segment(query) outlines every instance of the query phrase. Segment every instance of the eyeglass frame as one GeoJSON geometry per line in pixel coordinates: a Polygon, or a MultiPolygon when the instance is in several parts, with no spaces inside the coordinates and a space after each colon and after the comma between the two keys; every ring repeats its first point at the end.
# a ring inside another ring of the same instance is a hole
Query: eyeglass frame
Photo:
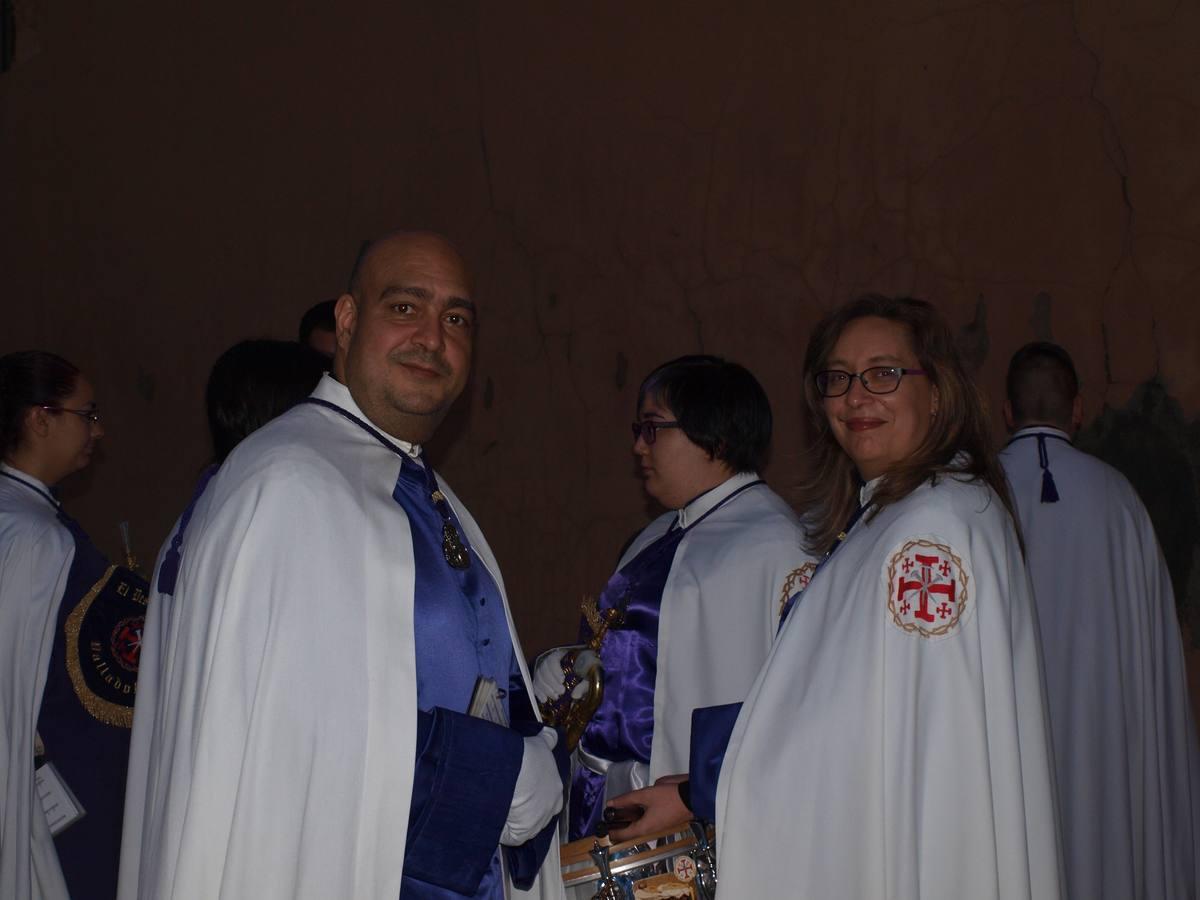
{"type": "Polygon", "coordinates": [[[101,416],[98,409],[82,410],[58,406],[39,404],[38,408],[49,411],[71,413],[85,419],[91,425],[101,425],[101,416]]]}
{"type": "Polygon", "coordinates": [[[813,377],[819,394],[823,399],[830,399],[844,396],[849,393],[853,382],[857,379],[868,393],[878,396],[891,394],[897,391],[905,375],[917,375],[928,376],[929,372],[923,369],[894,366],[873,366],[856,373],[848,372],[844,370],[825,370],[815,373],[813,377]],[[874,390],[870,387],[865,377],[867,373],[881,371],[898,371],[899,375],[894,386],[889,390],[880,391],[874,390]],[[821,384],[822,375],[840,374],[848,376],[845,390],[839,393],[833,394],[826,393],[821,384]]]}
{"type": "Polygon", "coordinates": [[[632,422],[631,427],[635,442],[640,438],[649,446],[653,446],[656,441],[656,433],[658,429],[667,428],[679,428],[683,426],[677,421],[644,420],[632,422]]]}

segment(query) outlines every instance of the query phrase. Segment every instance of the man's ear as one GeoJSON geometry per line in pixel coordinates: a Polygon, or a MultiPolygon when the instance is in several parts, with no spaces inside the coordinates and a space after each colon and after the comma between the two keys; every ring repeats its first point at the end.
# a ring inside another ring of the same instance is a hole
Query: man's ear
{"type": "Polygon", "coordinates": [[[1073,400],[1071,419],[1071,429],[1072,433],[1076,432],[1082,427],[1083,416],[1082,397],[1078,393],[1073,400]]]}
{"type": "Polygon", "coordinates": [[[349,344],[355,330],[357,319],[357,302],[351,293],[344,293],[338,299],[335,306],[335,330],[336,342],[338,350],[344,352],[348,349],[349,344]]]}
{"type": "Polygon", "coordinates": [[[344,384],[346,383],[346,366],[349,348],[357,324],[358,302],[352,294],[344,293],[337,300],[334,313],[335,323],[335,347],[331,372],[335,378],[344,384]]]}
{"type": "Polygon", "coordinates": [[[1011,403],[1008,399],[1005,399],[1002,406],[1004,418],[1007,430],[1011,433],[1017,430],[1011,403]]]}

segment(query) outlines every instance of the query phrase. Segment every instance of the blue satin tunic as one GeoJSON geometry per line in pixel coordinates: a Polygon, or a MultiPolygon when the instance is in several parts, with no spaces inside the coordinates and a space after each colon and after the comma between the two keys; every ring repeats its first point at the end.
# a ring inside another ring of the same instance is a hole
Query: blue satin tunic
{"type": "MultiPolygon", "coordinates": [[[[471,550],[471,566],[465,569],[453,569],[444,558],[442,543],[444,519],[430,499],[430,477],[421,464],[406,456],[392,496],[408,515],[412,537],[415,568],[414,615],[418,707],[425,712],[439,707],[461,713],[467,712],[477,680],[483,676],[496,681],[506,713],[510,713],[509,698],[510,685],[522,682],[499,589],[479,557],[471,550]]],[[[462,898],[462,894],[405,875],[400,898],[462,898]]],[[[503,877],[498,850],[473,897],[500,900],[504,897],[503,877]]],[[[461,524],[452,518],[464,547],[471,548],[461,524]]]]}

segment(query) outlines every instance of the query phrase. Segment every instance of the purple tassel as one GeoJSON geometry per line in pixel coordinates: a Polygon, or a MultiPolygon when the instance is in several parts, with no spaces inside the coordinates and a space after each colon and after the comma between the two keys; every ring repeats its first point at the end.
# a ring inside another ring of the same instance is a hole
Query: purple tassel
{"type": "Polygon", "coordinates": [[[1060,498],[1052,475],[1048,468],[1048,458],[1045,443],[1045,435],[1038,433],[1037,438],[1040,465],[1043,471],[1041,496],[1040,503],[1057,503],[1060,498]]]}
{"type": "Polygon", "coordinates": [[[1051,472],[1047,468],[1043,472],[1042,482],[1041,499],[1041,503],[1055,503],[1059,501],[1059,495],[1051,472]]]}

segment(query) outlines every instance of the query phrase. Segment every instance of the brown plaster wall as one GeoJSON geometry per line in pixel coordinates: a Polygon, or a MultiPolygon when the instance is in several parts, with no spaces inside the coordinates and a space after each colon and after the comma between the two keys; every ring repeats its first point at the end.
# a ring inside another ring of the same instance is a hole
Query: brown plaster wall
{"type": "MultiPolygon", "coordinates": [[[[1200,6],[1195,2],[970,2],[544,3],[396,2],[347,5],[91,3],[20,0],[17,64],[0,78],[0,289],[4,302],[3,351],[36,346],[67,354],[94,377],[109,428],[102,461],[67,494],[100,546],[117,551],[117,521],[130,520],[137,554],[148,563],[183,505],[207,451],[200,392],[218,352],[242,336],[291,336],[303,308],[340,291],[360,239],[403,224],[435,228],[459,241],[477,271],[484,319],[473,386],[433,448],[443,470],[483,524],[502,563],[527,650],[571,637],[580,596],[601,588],[621,545],[648,514],[630,462],[628,428],[638,381],[654,364],[687,351],[719,352],[749,364],[769,390],[779,423],[769,479],[785,492],[804,466],[797,369],[810,322],[829,306],[867,289],[927,296],[946,308],[996,404],[1008,355],[1035,336],[1057,339],[1077,356],[1090,414],[1131,404],[1140,385],[1157,376],[1186,425],[1200,417],[1200,64],[1200,6]]],[[[1196,472],[1196,429],[1178,437],[1196,472]]]]}

